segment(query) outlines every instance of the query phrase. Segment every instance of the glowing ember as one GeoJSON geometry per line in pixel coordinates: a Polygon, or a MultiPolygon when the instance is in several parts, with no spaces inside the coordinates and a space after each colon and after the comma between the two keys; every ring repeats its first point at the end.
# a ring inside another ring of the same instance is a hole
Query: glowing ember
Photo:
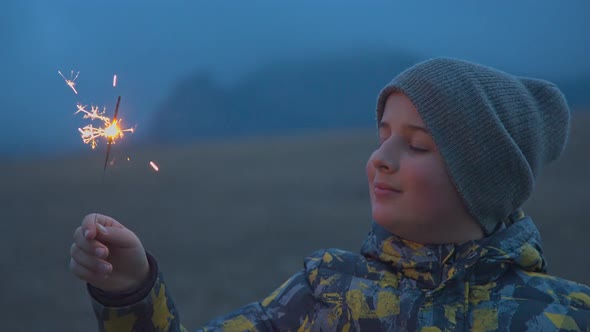
{"type": "Polygon", "coordinates": [[[116,73],[113,77],[113,87],[116,87],[117,81],[117,77],[116,73]]]}
{"type": "Polygon", "coordinates": [[[149,162],[150,165],[156,172],[159,171],[159,167],[152,161],[149,162]]]}
{"type": "Polygon", "coordinates": [[[109,138],[113,138],[117,137],[120,133],[120,130],[117,125],[117,120],[115,120],[111,125],[106,128],[105,129],[105,135],[109,138]]]}
{"type": "Polygon", "coordinates": [[[129,128],[121,129],[120,124],[122,119],[116,119],[111,124],[111,119],[105,116],[106,110],[100,111],[99,107],[95,106],[91,106],[91,111],[87,110],[85,105],[77,104],[78,109],[74,114],[82,113],[84,114],[83,119],[98,120],[102,122],[103,127],[95,127],[90,124],[82,128],[78,129],[85,144],[90,144],[93,150],[97,145],[97,140],[101,137],[108,139],[111,143],[115,143],[115,140],[123,137],[125,132],[134,132],[134,128],[129,128]]]}
{"type": "Polygon", "coordinates": [[[68,86],[73,90],[75,94],[78,94],[77,90],[75,88],[75,81],[78,77],[79,76],[79,72],[76,73],[75,78],[74,75],[74,71],[72,70],[70,75],[70,79],[67,79],[59,70],[58,72],[65,81],[68,86]]]}

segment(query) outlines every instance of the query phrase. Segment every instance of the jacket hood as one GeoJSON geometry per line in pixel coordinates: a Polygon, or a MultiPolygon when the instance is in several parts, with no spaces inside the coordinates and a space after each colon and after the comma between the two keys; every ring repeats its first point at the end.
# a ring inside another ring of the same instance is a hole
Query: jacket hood
{"type": "Polygon", "coordinates": [[[361,249],[361,254],[369,260],[377,261],[385,265],[388,270],[402,275],[416,283],[416,287],[433,289],[440,287],[450,280],[457,278],[467,278],[477,283],[483,283],[495,280],[509,269],[516,268],[531,272],[546,273],[546,263],[542,250],[540,235],[532,219],[528,215],[523,218],[483,239],[475,241],[470,241],[460,244],[442,244],[438,245],[422,244],[407,240],[389,232],[373,221],[371,227],[371,231],[361,249]]]}

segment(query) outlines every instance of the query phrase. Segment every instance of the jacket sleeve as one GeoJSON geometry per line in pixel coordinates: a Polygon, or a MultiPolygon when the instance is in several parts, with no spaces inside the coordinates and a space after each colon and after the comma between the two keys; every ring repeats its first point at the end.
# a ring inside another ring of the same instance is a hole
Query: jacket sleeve
{"type": "MultiPolygon", "coordinates": [[[[162,332],[188,332],[180,323],[180,318],[174,304],[155,259],[148,252],[148,260],[150,264],[150,279],[140,290],[131,294],[119,294],[107,293],[88,285],[88,290],[91,296],[93,308],[101,332],[155,331],[162,332]]],[[[197,331],[283,331],[296,330],[300,327],[308,325],[315,305],[306,271],[302,270],[294,275],[270,295],[262,301],[249,304],[239,309],[209,322],[197,331]]]]}
{"type": "Polygon", "coordinates": [[[87,288],[91,298],[93,310],[97,320],[100,332],[157,332],[186,332],[187,330],[181,325],[179,316],[163,278],[162,273],[158,271],[158,266],[154,257],[146,251],[150,269],[150,275],[148,279],[140,289],[131,293],[121,293],[105,292],[87,283],[87,288]]]}
{"type": "Polygon", "coordinates": [[[306,272],[303,270],[294,275],[282,285],[261,302],[252,303],[238,310],[213,320],[206,324],[200,331],[295,331],[302,327],[308,326],[312,320],[311,316],[314,311],[315,301],[312,295],[306,272]]]}

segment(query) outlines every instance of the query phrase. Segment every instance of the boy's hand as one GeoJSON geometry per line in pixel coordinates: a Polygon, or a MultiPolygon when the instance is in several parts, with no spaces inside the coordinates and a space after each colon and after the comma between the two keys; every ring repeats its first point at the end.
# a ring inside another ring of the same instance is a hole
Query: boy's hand
{"type": "Polygon", "coordinates": [[[117,221],[107,216],[97,214],[95,223],[95,214],[90,214],[83,219],[82,225],[74,231],[74,242],[71,247],[70,253],[71,257],[70,268],[71,272],[79,278],[104,291],[117,292],[124,292],[136,290],[149,278],[149,265],[144,248],[136,235],[117,221]]]}

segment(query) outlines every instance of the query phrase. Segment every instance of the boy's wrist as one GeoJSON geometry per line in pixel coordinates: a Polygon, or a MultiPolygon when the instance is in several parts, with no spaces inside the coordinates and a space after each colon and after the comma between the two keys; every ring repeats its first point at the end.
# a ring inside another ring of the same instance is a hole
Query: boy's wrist
{"type": "Polygon", "coordinates": [[[90,295],[101,304],[108,307],[122,307],[131,305],[141,301],[143,299],[149,294],[155,283],[158,275],[158,267],[156,259],[148,252],[146,250],[146,256],[148,260],[149,268],[148,278],[141,284],[128,291],[118,292],[109,292],[93,286],[87,283],[87,289],[90,295]]]}

